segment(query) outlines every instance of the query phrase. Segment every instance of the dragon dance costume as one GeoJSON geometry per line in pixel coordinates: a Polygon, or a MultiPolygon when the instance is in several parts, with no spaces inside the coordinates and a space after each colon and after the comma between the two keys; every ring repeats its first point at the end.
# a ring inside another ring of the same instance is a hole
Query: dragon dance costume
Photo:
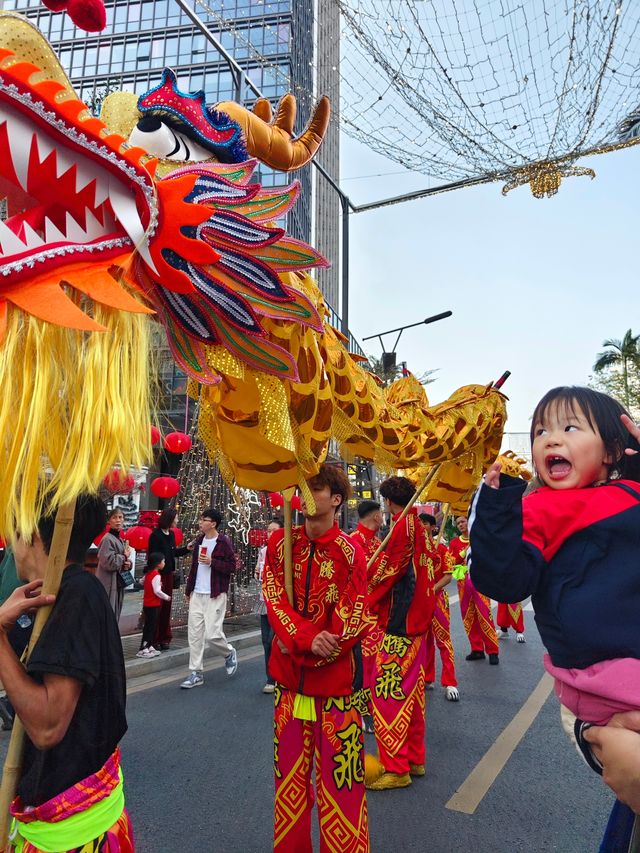
{"type": "Polygon", "coordinates": [[[453,564],[459,571],[454,571],[454,577],[457,576],[459,597],[462,620],[470,643],[472,652],[485,652],[490,655],[499,653],[496,630],[491,611],[491,603],[489,598],[478,592],[472,582],[466,567],[466,559],[469,546],[469,537],[460,535],[449,542],[449,550],[452,556],[453,564]],[[464,568],[464,576],[460,577],[462,573],[460,567],[464,568]]]}
{"type": "MultiPolygon", "coordinates": [[[[383,635],[383,631],[379,624],[376,615],[370,607],[370,613],[372,620],[368,633],[363,636],[361,643],[363,674],[363,684],[361,708],[363,713],[372,718],[373,714],[371,696],[375,671],[375,660],[383,635]]],[[[374,532],[360,522],[356,529],[351,535],[352,540],[358,543],[364,551],[367,562],[371,559],[382,542],[374,532]]],[[[368,572],[368,582],[375,572],[375,564],[368,572]]]]}
{"type": "Polygon", "coordinates": [[[363,750],[364,746],[360,713],[352,696],[362,685],[359,643],[369,624],[366,603],[366,565],[363,553],[336,525],[316,539],[310,540],[303,528],[294,528],[292,536],[294,605],[289,604],[284,585],[284,530],[276,531],[269,540],[263,579],[263,591],[270,621],[276,636],[270,659],[270,671],[276,681],[274,719],[274,753],[275,789],[274,851],[281,853],[306,853],[311,851],[311,812],[314,802],[312,775],[314,752],[321,853],[367,853],[369,849],[368,821],[364,784],[363,750]],[[340,648],[329,659],[322,658],[310,652],[315,635],[326,630],[341,637],[340,648]]]}
{"type": "MultiPolygon", "coordinates": [[[[450,613],[449,596],[445,587],[436,592],[436,601],[433,620],[426,638],[426,668],[425,679],[428,684],[434,683],[436,679],[435,660],[435,651],[437,646],[440,656],[442,668],[441,675],[441,683],[443,687],[457,687],[457,681],[455,669],[454,652],[451,638],[450,625],[450,613]]],[[[438,562],[434,561],[435,577],[436,583],[453,570],[453,564],[451,554],[443,544],[437,545],[438,562]]]]}
{"type": "Polygon", "coordinates": [[[377,610],[384,633],[376,659],[375,678],[372,700],[375,732],[381,763],[387,772],[402,775],[425,765],[425,664],[426,636],[432,621],[435,607],[434,582],[434,565],[438,558],[428,534],[417,518],[417,511],[412,508],[402,521],[397,521],[386,550],[376,562],[374,575],[369,583],[370,606],[377,610]]]}
{"type": "Polygon", "coordinates": [[[524,620],[522,604],[518,603],[498,603],[496,619],[496,624],[503,630],[507,630],[510,626],[519,634],[524,634],[524,620]]]}
{"type": "Polygon", "coordinates": [[[134,841],[129,816],[124,804],[122,773],[120,769],[120,752],[119,747],[98,772],[74,785],[38,807],[24,807],[18,798],[12,803],[11,813],[14,818],[11,830],[11,849],[19,853],[90,853],[134,853],[134,841]]]}

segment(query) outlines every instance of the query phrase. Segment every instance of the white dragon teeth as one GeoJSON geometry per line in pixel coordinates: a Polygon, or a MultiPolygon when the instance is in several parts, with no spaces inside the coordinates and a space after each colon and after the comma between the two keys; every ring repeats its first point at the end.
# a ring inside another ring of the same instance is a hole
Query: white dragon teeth
{"type": "Polygon", "coordinates": [[[151,257],[144,227],[138,213],[135,198],[123,188],[120,183],[110,180],[109,187],[109,198],[114,214],[132,241],[136,249],[151,269],[158,274],[154,263],[151,257]]]}
{"type": "Polygon", "coordinates": [[[12,157],[14,171],[22,189],[27,191],[29,161],[33,136],[33,128],[21,115],[12,113],[11,118],[5,120],[7,134],[12,157]]]}
{"type": "Polygon", "coordinates": [[[27,247],[25,245],[1,219],[0,222],[0,244],[4,255],[9,255],[21,253],[25,251],[27,247]]]}
{"type": "Polygon", "coordinates": [[[38,248],[44,245],[44,241],[36,231],[26,222],[24,222],[23,227],[25,235],[26,246],[29,248],[38,248]]]}
{"type": "MultiPolygon", "coordinates": [[[[90,159],[61,145],[35,127],[22,113],[3,103],[0,107],[0,128],[5,127],[11,155],[11,161],[17,180],[24,191],[28,192],[30,159],[34,167],[32,192],[37,192],[36,186],[39,167],[53,155],[55,162],[49,159],[47,169],[54,170],[58,180],[65,175],[74,181],[71,193],[87,192],[89,207],[85,206],[84,218],[67,210],[64,223],[59,227],[46,216],[41,231],[45,239],[31,226],[23,222],[19,237],[4,223],[0,221],[0,262],[11,265],[10,257],[38,249],[39,258],[47,244],[90,244],[108,237],[116,237],[123,246],[126,241],[121,232],[125,231],[147,264],[157,273],[149,251],[148,238],[136,206],[136,199],[132,187],[121,182],[104,171],[90,159]],[[108,200],[111,206],[104,206],[108,200]],[[76,170],[68,175],[70,169],[76,170]],[[77,221],[76,215],[84,225],[77,221]]],[[[56,247],[55,252],[73,252],[73,246],[56,247]]],[[[60,202],[64,207],[64,198],[59,191],[60,202]]]]}
{"type": "Polygon", "coordinates": [[[63,242],[67,240],[66,236],[61,232],[58,229],[51,220],[45,217],[44,227],[45,225],[45,239],[48,244],[63,242]]]}

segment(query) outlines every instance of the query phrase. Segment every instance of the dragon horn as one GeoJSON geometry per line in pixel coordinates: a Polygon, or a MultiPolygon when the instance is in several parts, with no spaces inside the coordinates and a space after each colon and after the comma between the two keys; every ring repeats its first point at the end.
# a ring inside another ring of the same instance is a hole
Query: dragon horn
{"type": "Polygon", "coordinates": [[[296,170],[307,164],[313,157],[320,146],[328,125],[330,114],[330,105],[327,97],[323,96],[318,103],[307,127],[298,138],[292,138],[296,109],[296,102],[293,95],[288,94],[283,97],[278,107],[274,121],[267,121],[267,117],[271,118],[271,110],[266,109],[263,98],[256,102],[253,113],[235,102],[225,102],[217,104],[215,109],[226,114],[242,128],[248,153],[273,169],[285,172],[296,170]]]}
{"type": "Polygon", "coordinates": [[[266,123],[270,123],[272,119],[272,109],[270,101],[265,98],[259,98],[254,104],[252,109],[254,114],[260,119],[266,123]]]}

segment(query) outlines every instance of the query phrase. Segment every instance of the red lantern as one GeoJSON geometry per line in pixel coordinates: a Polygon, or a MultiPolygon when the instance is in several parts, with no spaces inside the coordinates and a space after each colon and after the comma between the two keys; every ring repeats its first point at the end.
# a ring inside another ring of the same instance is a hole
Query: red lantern
{"type": "Polygon", "coordinates": [[[172,477],[166,476],[162,476],[154,479],[151,483],[150,487],[153,494],[158,497],[164,499],[173,497],[177,495],[180,489],[180,486],[178,480],[172,477]]]}
{"type": "Polygon", "coordinates": [[[295,510],[301,511],[302,509],[301,503],[301,499],[299,495],[294,495],[292,499],[291,506],[292,504],[292,509],[295,510]]]}
{"type": "Polygon", "coordinates": [[[167,451],[178,454],[186,452],[192,447],[192,441],[188,434],[177,432],[172,432],[167,435],[164,440],[164,446],[167,451]]]}
{"type": "Polygon", "coordinates": [[[124,539],[137,551],[147,551],[151,532],[149,528],[141,526],[134,526],[125,531],[123,535],[124,539]]]}
{"type": "Polygon", "coordinates": [[[151,445],[156,446],[160,441],[161,437],[161,433],[158,427],[152,425],[150,428],[151,438],[151,445]]]}
{"type": "Polygon", "coordinates": [[[182,530],[178,528],[175,527],[171,528],[174,534],[176,546],[180,547],[184,539],[184,535],[182,530]]]}
{"type": "Polygon", "coordinates": [[[104,486],[113,494],[129,494],[133,489],[135,484],[135,480],[133,476],[124,472],[120,469],[114,468],[106,475],[103,481],[104,486]]]}
{"type": "Polygon", "coordinates": [[[93,545],[99,546],[102,540],[106,534],[109,530],[109,525],[107,524],[102,532],[99,533],[93,541],[93,545]]]}
{"type": "Polygon", "coordinates": [[[280,508],[284,506],[284,500],[283,496],[279,493],[269,493],[269,500],[272,508],[276,509],[280,508]]]}

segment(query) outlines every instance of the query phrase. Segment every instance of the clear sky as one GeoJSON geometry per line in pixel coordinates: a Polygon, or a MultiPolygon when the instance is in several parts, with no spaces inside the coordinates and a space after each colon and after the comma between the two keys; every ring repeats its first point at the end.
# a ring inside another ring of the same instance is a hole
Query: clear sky
{"type": "MultiPolygon", "coordinates": [[[[536,200],[527,185],[502,196],[500,183],[466,189],[350,216],[350,325],[356,338],[417,321],[450,308],[454,316],[435,324],[404,331],[398,347],[398,361],[405,360],[414,372],[438,367],[437,381],[426,388],[432,403],[441,401],[462,384],[494,381],[507,369],[513,373],[504,388],[509,398],[507,431],[527,431],[535,403],[549,388],[562,384],[587,384],[595,357],[607,337],[622,338],[628,328],[640,332],[640,147],[579,161],[596,170],[596,178],[577,177],[564,180],[556,197],[536,200]]],[[[436,184],[416,173],[361,177],[402,170],[398,166],[342,135],[341,186],[357,205],[436,184]]],[[[378,340],[364,343],[366,353],[381,354],[378,340]]],[[[392,347],[395,335],[384,340],[392,347]]]]}

